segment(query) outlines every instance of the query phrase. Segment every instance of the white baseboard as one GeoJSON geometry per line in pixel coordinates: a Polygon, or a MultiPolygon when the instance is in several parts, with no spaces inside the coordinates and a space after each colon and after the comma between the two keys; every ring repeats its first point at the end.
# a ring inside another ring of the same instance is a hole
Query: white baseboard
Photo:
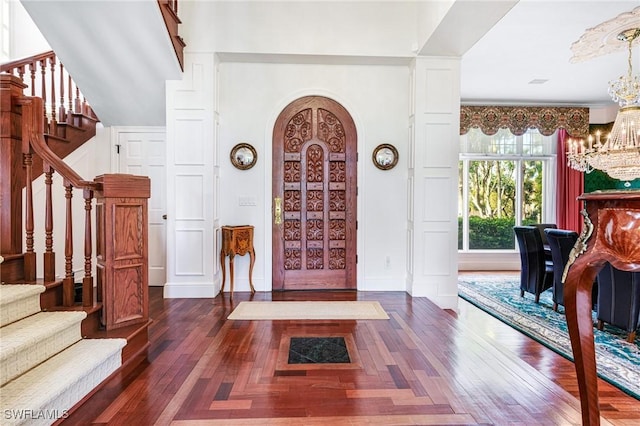
{"type": "Polygon", "coordinates": [[[163,294],[164,298],[212,298],[218,295],[219,291],[219,286],[214,285],[214,283],[166,283],[164,286],[164,290],[163,294]]]}

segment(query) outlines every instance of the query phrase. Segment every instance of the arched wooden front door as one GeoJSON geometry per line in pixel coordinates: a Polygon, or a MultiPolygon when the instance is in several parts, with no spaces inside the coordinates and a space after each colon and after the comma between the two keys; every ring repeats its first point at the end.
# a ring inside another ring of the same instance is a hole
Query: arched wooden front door
{"type": "Polygon", "coordinates": [[[273,130],[273,218],[273,272],[273,290],[330,289],[356,289],[356,255],[357,137],[354,122],[346,109],[332,99],[319,96],[309,96],[295,100],[280,113],[273,130]]]}

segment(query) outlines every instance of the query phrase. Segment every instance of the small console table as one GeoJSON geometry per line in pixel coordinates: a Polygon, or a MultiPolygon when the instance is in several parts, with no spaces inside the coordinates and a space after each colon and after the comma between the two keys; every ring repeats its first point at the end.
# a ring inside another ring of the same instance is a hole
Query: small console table
{"type": "Polygon", "coordinates": [[[222,226],[222,247],[220,253],[220,260],[222,271],[222,292],[224,292],[226,274],[225,271],[225,257],[229,255],[230,287],[230,298],[233,298],[234,284],[234,259],[235,255],[244,255],[249,253],[250,257],[249,280],[251,292],[255,293],[252,281],[252,273],[255,261],[255,252],[253,244],[253,235],[254,227],[249,225],[243,225],[239,226],[222,226]]]}
{"type": "Polygon", "coordinates": [[[640,191],[599,191],[585,194],[577,199],[584,201],[584,226],[581,234],[570,254],[567,268],[565,270],[564,299],[567,324],[572,347],[579,388],[583,425],[595,426],[600,424],[600,416],[598,396],[593,326],[591,310],[593,280],[606,261],[616,268],[627,271],[640,271],[640,191]]]}

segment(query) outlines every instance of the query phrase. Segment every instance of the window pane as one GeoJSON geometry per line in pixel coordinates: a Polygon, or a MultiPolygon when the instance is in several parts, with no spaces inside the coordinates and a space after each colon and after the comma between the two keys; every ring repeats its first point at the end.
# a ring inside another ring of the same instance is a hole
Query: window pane
{"type": "Polygon", "coordinates": [[[543,171],[542,169],[543,165],[542,161],[522,161],[523,174],[522,215],[522,224],[525,225],[543,222],[543,204],[542,200],[543,196],[542,179],[543,171]]]}
{"type": "Polygon", "coordinates": [[[517,137],[511,133],[508,129],[499,129],[495,135],[486,135],[479,129],[471,128],[468,133],[461,138],[461,153],[496,155],[517,154],[517,137]]]}
{"type": "Polygon", "coordinates": [[[526,133],[522,135],[522,150],[523,155],[533,156],[534,155],[546,155],[552,152],[552,137],[546,137],[539,133],[538,129],[529,129],[526,133]]]}
{"type": "Polygon", "coordinates": [[[499,129],[497,133],[493,135],[485,135],[480,129],[474,128],[470,128],[467,134],[461,136],[460,143],[460,151],[462,154],[479,155],[512,155],[535,156],[547,156],[555,154],[555,148],[556,136],[544,136],[536,129],[528,129],[522,136],[514,136],[508,128],[499,129]]]}
{"type": "Polygon", "coordinates": [[[468,205],[469,221],[469,249],[514,249],[513,232],[512,228],[515,224],[516,174],[516,161],[469,161],[469,201],[468,205]]]}

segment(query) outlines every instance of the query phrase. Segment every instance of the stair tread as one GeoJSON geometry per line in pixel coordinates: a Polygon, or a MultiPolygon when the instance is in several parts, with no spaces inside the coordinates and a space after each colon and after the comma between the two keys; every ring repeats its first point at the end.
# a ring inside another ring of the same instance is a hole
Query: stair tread
{"type": "Polygon", "coordinates": [[[3,413],[7,410],[40,410],[53,409],[62,415],[119,367],[121,363],[121,351],[127,341],[123,339],[83,339],[15,379],[0,388],[0,399],[3,413]]]}
{"type": "Polygon", "coordinates": [[[80,339],[80,322],[86,317],[86,313],[82,311],[73,311],[69,312],[40,312],[8,325],[1,328],[0,333],[2,337],[0,341],[0,358],[2,360],[20,350],[37,343],[47,336],[51,335],[55,335],[68,328],[77,325],[78,339],[80,339]]]}
{"type": "Polygon", "coordinates": [[[0,306],[7,305],[16,301],[30,296],[37,295],[45,291],[45,287],[41,285],[27,284],[2,284],[0,287],[0,306]]]}
{"type": "Polygon", "coordinates": [[[16,321],[34,314],[41,310],[40,299],[40,295],[45,291],[45,287],[40,285],[18,284],[4,284],[0,286],[0,327],[3,327],[16,321]]]}

